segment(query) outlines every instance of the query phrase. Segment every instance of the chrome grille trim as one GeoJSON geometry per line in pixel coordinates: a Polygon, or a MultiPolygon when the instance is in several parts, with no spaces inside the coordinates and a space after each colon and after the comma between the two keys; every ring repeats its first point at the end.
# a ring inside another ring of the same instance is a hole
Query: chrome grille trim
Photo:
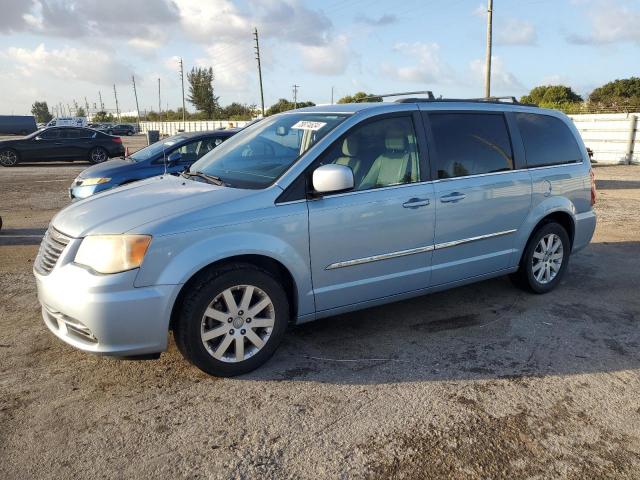
{"type": "Polygon", "coordinates": [[[72,238],[66,235],[52,227],[50,227],[46,232],[41,243],[35,263],[35,268],[41,275],[48,275],[54,268],[60,256],[71,240],[72,238]]]}

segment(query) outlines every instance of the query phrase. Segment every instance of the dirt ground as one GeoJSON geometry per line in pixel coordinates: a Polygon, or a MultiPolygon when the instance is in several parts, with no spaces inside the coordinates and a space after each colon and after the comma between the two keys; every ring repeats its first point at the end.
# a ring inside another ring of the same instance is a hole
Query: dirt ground
{"type": "Polygon", "coordinates": [[[253,373],[236,379],[210,378],[182,360],[174,345],[157,361],[127,362],[83,354],[50,335],[41,319],[31,269],[40,238],[53,214],[68,203],[66,188],[85,165],[78,163],[0,169],[0,213],[5,221],[0,237],[0,479],[148,478],[562,478],[640,478],[640,167],[597,167],[599,225],[592,245],[574,257],[561,287],[546,296],[532,296],[516,289],[504,278],[292,328],[271,362],[253,373]]]}

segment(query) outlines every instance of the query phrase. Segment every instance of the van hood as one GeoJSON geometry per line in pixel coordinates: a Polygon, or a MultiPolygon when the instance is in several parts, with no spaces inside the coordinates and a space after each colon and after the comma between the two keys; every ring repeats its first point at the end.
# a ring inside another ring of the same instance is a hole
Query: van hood
{"type": "Polygon", "coordinates": [[[219,208],[224,204],[233,202],[250,195],[256,191],[229,188],[174,176],[166,175],[132,183],[116,189],[112,189],[72,204],[60,211],[50,224],[59,231],[74,238],[80,238],[90,234],[121,234],[132,230],[145,224],[167,219],[204,208],[219,208]]]}

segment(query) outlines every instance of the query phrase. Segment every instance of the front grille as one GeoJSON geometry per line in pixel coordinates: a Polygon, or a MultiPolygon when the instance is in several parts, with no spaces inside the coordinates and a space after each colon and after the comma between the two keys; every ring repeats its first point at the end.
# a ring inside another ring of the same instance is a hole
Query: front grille
{"type": "Polygon", "coordinates": [[[55,266],[61,254],[69,243],[71,238],[63,234],[52,227],[50,227],[45,234],[43,239],[36,259],[35,266],[36,269],[40,274],[45,275],[49,274],[55,266]]]}

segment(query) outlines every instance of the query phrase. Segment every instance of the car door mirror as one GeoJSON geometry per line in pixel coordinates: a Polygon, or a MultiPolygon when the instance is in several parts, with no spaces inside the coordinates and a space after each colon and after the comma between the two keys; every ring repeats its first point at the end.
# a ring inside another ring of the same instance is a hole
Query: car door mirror
{"type": "Polygon", "coordinates": [[[33,139],[37,141],[42,140],[42,137],[41,136],[37,136],[33,139]]]}
{"type": "Polygon", "coordinates": [[[182,156],[182,154],[178,151],[174,152],[172,152],[167,158],[168,165],[170,166],[174,166],[181,160],[182,156]]]}
{"type": "Polygon", "coordinates": [[[348,166],[336,164],[328,164],[318,167],[313,173],[312,181],[315,192],[320,194],[341,192],[354,188],[354,177],[352,169],[348,166]]]}

